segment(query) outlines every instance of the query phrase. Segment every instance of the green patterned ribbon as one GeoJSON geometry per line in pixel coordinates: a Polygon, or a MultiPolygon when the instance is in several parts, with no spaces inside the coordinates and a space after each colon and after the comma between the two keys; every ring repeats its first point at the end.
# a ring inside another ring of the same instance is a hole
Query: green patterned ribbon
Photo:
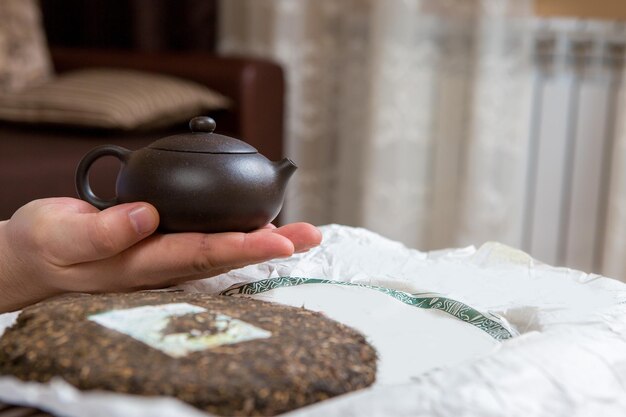
{"type": "Polygon", "coordinates": [[[492,314],[485,314],[461,302],[433,293],[412,294],[405,292],[378,286],[315,278],[291,277],[285,277],[271,278],[244,284],[236,285],[220,293],[229,296],[238,295],[253,295],[269,291],[274,289],[309,284],[327,284],[358,287],[375,290],[388,295],[408,305],[419,308],[440,310],[453,316],[484,331],[497,340],[505,340],[513,337],[516,333],[511,329],[499,318],[492,314]]]}

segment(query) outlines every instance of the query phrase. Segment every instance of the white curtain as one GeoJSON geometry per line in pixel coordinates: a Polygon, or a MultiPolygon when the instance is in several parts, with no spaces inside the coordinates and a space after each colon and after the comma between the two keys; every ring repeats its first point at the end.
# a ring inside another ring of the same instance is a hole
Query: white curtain
{"type": "MultiPolygon", "coordinates": [[[[622,67],[622,71],[616,75],[613,82],[616,87],[615,92],[617,107],[615,111],[615,142],[609,147],[609,151],[612,155],[611,160],[611,173],[608,186],[609,192],[605,239],[601,242],[603,246],[603,263],[600,271],[605,275],[618,278],[626,282],[626,89],[623,82],[626,78],[626,67],[622,67]]],[[[616,42],[621,51],[613,51],[619,54],[618,59],[624,61],[624,43],[616,42]]],[[[620,29],[622,36],[615,37],[619,40],[626,38],[626,26],[622,25],[620,29]]]]}
{"type": "MultiPolygon", "coordinates": [[[[565,112],[553,97],[538,107],[538,83],[552,81],[553,72],[545,76],[537,60],[537,44],[543,28],[533,16],[533,0],[222,0],[220,7],[220,49],[222,53],[251,54],[276,59],[286,69],[287,85],[286,153],[301,167],[289,186],[284,219],[288,221],[304,220],[318,224],[337,223],[364,227],[423,250],[474,244],[495,240],[527,250],[544,261],[609,272],[615,277],[626,277],[626,171],[620,169],[626,154],[626,118],[616,113],[617,132],[611,175],[598,175],[611,190],[594,210],[604,210],[601,221],[594,223],[585,239],[604,250],[604,256],[594,256],[588,265],[578,265],[567,256],[567,225],[544,230],[545,224],[561,225],[571,210],[561,203],[572,195],[571,164],[564,162],[563,174],[548,170],[538,176],[536,142],[538,136],[537,107],[557,114],[565,112]],[[528,238],[532,233],[536,241],[545,235],[560,247],[544,253],[528,238]],[[553,198],[540,184],[558,181],[562,196],[553,198]],[[541,210],[543,206],[559,208],[549,215],[541,210]],[[606,222],[608,232],[594,233],[606,222]]],[[[541,143],[554,144],[548,130],[541,143]]],[[[561,50],[563,62],[569,61],[570,52],[561,50]]],[[[556,166],[548,159],[541,163],[556,166]]]]}

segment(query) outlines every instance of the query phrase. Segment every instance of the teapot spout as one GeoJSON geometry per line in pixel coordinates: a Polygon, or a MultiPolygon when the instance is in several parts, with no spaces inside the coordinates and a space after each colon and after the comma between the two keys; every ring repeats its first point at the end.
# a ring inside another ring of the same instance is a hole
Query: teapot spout
{"type": "Polygon", "coordinates": [[[286,182],[293,174],[296,171],[297,167],[289,158],[285,158],[282,160],[274,163],[276,172],[280,179],[286,182]]]}

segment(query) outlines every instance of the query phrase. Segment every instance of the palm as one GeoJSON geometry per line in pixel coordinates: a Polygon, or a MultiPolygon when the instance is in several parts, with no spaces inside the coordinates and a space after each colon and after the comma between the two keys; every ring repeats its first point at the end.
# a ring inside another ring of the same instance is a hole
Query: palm
{"type": "Polygon", "coordinates": [[[289,256],[296,251],[303,251],[320,243],[321,235],[317,229],[307,223],[296,223],[277,228],[269,227],[250,233],[229,233],[207,234],[196,233],[152,234],[156,228],[158,215],[153,207],[143,203],[124,204],[100,211],[84,201],[70,198],[56,198],[35,201],[18,210],[9,222],[4,222],[0,230],[6,239],[7,253],[22,261],[19,266],[26,271],[30,279],[40,283],[37,298],[57,292],[74,291],[90,292],[117,291],[168,286],[183,281],[208,277],[230,269],[279,257],[289,256]],[[145,234],[138,233],[129,220],[129,213],[143,209],[143,214],[154,215],[155,222],[145,234]]]}

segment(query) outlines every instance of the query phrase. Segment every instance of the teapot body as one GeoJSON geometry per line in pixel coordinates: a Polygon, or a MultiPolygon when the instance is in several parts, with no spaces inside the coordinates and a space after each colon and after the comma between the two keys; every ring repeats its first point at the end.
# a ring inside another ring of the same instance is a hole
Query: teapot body
{"type": "Polygon", "coordinates": [[[201,232],[210,233],[230,231],[252,231],[270,222],[279,214],[284,196],[284,188],[273,163],[260,154],[211,154],[171,151],[145,148],[131,153],[123,163],[116,182],[117,199],[119,203],[142,201],[148,202],[156,207],[160,215],[160,230],[164,232],[201,232]]]}
{"type": "Polygon", "coordinates": [[[212,233],[232,231],[241,232],[252,231],[269,223],[278,215],[283,203],[286,184],[297,167],[288,158],[278,162],[271,162],[250,145],[240,140],[213,133],[215,122],[209,117],[196,117],[190,121],[191,133],[171,136],[156,141],[147,147],[134,151],[113,145],[106,145],[95,148],[85,155],[78,165],[76,173],[76,185],[79,196],[99,209],[105,209],[117,204],[143,201],[153,204],[160,214],[159,231],[164,232],[197,232],[212,233]],[[89,183],[89,170],[93,163],[102,156],[113,156],[121,160],[121,168],[117,177],[115,198],[107,200],[100,198],[93,193],[89,183]]]}

